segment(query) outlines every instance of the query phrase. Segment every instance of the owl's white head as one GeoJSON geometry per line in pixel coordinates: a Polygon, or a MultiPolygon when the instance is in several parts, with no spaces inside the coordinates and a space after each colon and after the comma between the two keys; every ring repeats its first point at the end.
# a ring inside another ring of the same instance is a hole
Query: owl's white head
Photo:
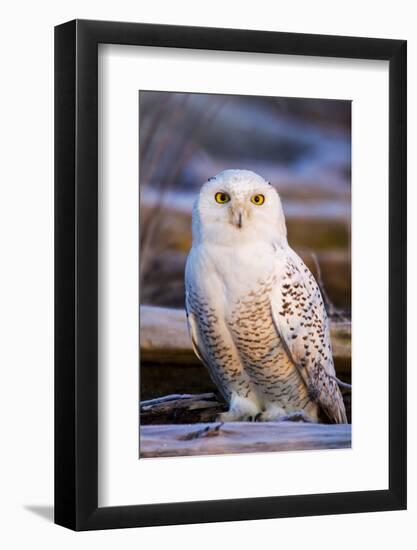
{"type": "Polygon", "coordinates": [[[234,245],[256,241],[276,243],[285,243],[287,234],[285,220],[280,198],[275,189],[260,176],[251,171],[234,169],[223,171],[203,184],[193,209],[193,244],[208,242],[225,245],[234,245]]]}

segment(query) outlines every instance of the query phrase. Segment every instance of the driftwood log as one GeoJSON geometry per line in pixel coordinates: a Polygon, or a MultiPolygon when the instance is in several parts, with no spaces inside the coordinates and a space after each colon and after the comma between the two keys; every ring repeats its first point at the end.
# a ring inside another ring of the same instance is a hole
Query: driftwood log
{"type": "Polygon", "coordinates": [[[279,451],[291,451],[351,448],[351,426],[347,424],[332,425],[328,424],[315,424],[284,422],[271,422],[261,423],[236,422],[230,423],[151,425],[140,426],[140,458],[157,457],[173,457],[178,456],[228,454],[279,451]]]}
{"type": "Polygon", "coordinates": [[[349,448],[351,444],[351,425],[312,424],[292,421],[276,422],[241,422],[223,423],[215,421],[217,414],[226,408],[224,403],[218,401],[214,392],[195,395],[175,394],[141,402],[140,408],[140,454],[142,458],[192,455],[229,454],[254,452],[307,450],[339,448],[349,448]]]}
{"type": "Polygon", "coordinates": [[[213,422],[218,414],[226,409],[225,403],[218,401],[214,393],[206,393],[197,395],[183,394],[175,394],[140,402],[140,419],[142,425],[149,424],[181,424],[205,422],[213,422]]]}

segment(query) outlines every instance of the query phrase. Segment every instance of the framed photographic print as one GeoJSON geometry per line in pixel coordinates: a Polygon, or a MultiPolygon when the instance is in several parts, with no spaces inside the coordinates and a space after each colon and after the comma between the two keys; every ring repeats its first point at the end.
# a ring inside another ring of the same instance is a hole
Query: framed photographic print
{"type": "Polygon", "coordinates": [[[76,20],[55,28],[55,236],[56,278],[55,391],[55,522],[75,530],[83,530],[392,510],[406,508],[406,41],[394,40],[76,20]]]}

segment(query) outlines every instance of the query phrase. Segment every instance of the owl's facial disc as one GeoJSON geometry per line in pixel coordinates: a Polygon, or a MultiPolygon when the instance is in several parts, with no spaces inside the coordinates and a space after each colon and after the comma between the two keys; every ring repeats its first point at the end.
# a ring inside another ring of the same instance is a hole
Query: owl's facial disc
{"type": "Polygon", "coordinates": [[[246,170],[227,170],[208,180],[203,186],[196,202],[193,217],[193,233],[195,242],[203,240],[207,242],[220,243],[234,246],[252,241],[272,241],[276,242],[281,239],[286,239],[285,221],[279,196],[275,190],[266,180],[254,173],[246,170]]]}

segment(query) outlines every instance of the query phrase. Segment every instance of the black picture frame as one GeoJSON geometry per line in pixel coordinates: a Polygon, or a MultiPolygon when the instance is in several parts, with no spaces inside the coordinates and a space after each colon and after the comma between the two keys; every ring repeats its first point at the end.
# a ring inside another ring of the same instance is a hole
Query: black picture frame
{"type": "Polygon", "coordinates": [[[55,27],[55,523],[76,530],[85,530],[332,514],[406,509],[406,41],[212,28],[204,28],[96,21],[74,20],[55,27]],[[315,494],[98,508],[98,353],[97,346],[98,324],[98,70],[98,45],[102,43],[314,56],[382,60],[389,60],[389,475],[389,489],[329,494],[315,494]]]}

